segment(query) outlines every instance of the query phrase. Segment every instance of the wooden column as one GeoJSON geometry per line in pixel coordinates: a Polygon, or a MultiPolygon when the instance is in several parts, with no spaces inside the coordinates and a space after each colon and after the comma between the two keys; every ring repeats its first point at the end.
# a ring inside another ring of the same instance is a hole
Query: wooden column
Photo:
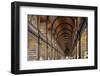
{"type": "Polygon", "coordinates": [[[79,59],[81,59],[81,33],[79,33],[79,59]]]}
{"type": "Polygon", "coordinates": [[[79,54],[76,54],[80,57],[76,57],[80,59],[81,57],[81,32],[79,30],[80,26],[79,23],[80,21],[79,16],[77,19],[78,31],[79,42],[78,46],[80,46],[76,49],[80,49],[76,52],[79,54]]]}
{"type": "MultiPolygon", "coordinates": [[[[75,20],[76,30],[77,33],[78,31],[78,20],[75,20]]],[[[75,50],[76,48],[76,54],[75,52],[76,56],[76,60],[77,58],[77,39],[76,41],[76,46],[75,50]]],[[[77,35],[77,34],[76,33],[76,35],[77,35]]],[[[78,37],[77,36],[77,38],[78,38],[78,37]]]]}
{"type": "Polygon", "coordinates": [[[39,49],[40,41],[39,36],[40,38],[39,34],[39,30],[40,22],[40,18],[41,17],[37,16],[37,23],[38,35],[38,55],[37,60],[41,59],[40,58],[40,54],[39,49]]]}
{"type": "MultiPolygon", "coordinates": [[[[47,15],[46,24],[46,41],[48,42],[47,34],[48,26],[48,17],[47,15]]],[[[47,44],[46,47],[45,56],[46,54],[45,59],[48,60],[48,43],[45,44],[47,44]]]]}

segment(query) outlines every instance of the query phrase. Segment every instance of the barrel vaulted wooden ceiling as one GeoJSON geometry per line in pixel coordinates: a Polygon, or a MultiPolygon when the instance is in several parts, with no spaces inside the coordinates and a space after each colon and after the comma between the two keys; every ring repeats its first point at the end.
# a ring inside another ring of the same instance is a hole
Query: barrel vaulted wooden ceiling
{"type": "Polygon", "coordinates": [[[54,38],[59,45],[65,53],[65,54],[69,54],[67,53],[70,52],[71,47],[72,49],[72,44],[73,36],[75,33],[75,28],[77,25],[76,19],[78,18],[74,17],[70,17],[58,16],[40,16],[40,22],[46,22],[47,21],[49,25],[47,28],[47,30],[51,30],[51,33],[54,38]],[[52,24],[49,24],[50,23],[52,24]]]}

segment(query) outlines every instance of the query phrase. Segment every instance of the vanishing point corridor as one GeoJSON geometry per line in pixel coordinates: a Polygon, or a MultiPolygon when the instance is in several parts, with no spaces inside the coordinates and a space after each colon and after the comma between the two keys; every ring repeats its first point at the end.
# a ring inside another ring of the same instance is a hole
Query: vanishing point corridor
{"type": "Polygon", "coordinates": [[[84,59],[88,58],[88,52],[87,47],[88,43],[88,30],[87,17],[81,17],[59,16],[43,16],[33,15],[29,15],[27,16],[28,22],[28,52],[27,57],[29,61],[36,60],[53,60],[70,59],[84,59]]]}

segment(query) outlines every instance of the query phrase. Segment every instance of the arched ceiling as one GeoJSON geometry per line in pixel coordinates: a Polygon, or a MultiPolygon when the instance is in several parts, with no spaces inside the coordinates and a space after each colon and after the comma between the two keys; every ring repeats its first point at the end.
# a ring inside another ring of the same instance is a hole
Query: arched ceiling
{"type": "Polygon", "coordinates": [[[52,31],[53,29],[52,33],[55,38],[56,41],[60,43],[60,45],[64,45],[61,47],[63,47],[65,52],[68,52],[70,49],[72,41],[72,34],[74,33],[73,29],[75,28],[75,18],[73,17],[67,17],[60,16],[56,17],[52,25],[52,31]],[[66,49],[67,49],[67,50],[66,51],[66,49]]]}
{"type": "Polygon", "coordinates": [[[47,25],[49,25],[49,29],[51,29],[51,33],[54,38],[56,41],[61,47],[65,53],[69,53],[67,52],[70,51],[72,43],[73,35],[75,33],[74,29],[75,30],[76,23],[75,20],[76,22],[76,17],[72,17],[68,16],[64,17],[66,16],[40,16],[41,23],[42,22],[44,22],[48,20],[48,23],[52,23],[47,25]]]}

